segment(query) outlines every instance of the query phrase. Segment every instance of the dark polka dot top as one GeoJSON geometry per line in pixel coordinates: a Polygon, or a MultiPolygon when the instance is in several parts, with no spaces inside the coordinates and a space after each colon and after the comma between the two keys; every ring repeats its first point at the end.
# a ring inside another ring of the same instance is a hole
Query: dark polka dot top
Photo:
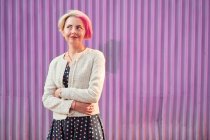
{"type": "Polygon", "coordinates": [[[68,86],[69,75],[70,69],[69,63],[67,63],[64,73],[63,78],[63,84],[66,89],[68,86]]]}

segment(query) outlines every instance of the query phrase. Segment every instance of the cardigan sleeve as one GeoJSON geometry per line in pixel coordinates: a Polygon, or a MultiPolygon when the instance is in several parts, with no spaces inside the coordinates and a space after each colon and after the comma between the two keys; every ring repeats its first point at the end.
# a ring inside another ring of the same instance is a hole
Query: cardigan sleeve
{"type": "Polygon", "coordinates": [[[96,57],[94,58],[93,65],[90,77],[89,86],[87,89],[71,88],[73,87],[67,88],[61,88],[61,97],[65,98],[66,99],[70,99],[75,100],[80,102],[89,103],[97,103],[101,95],[101,94],[103,87],[105,75],[105,59],[103,53],[99,52],[101,53],[97,53],[96,57]]]}
{"type": "Polygon", "coordinates": [[[60,99],[56,97],[53,96],[54,93],[57,88],[54,82],[53,77],[55,69],[55,64],[53,60],[50,64],[47,77],[45,83],[44,89],[44,93],[42,97],[42,100],[44,107],[54,112],[62,114],[69,114],[69,110],[73,101],[74,100],[68,100],[60,99]]]}

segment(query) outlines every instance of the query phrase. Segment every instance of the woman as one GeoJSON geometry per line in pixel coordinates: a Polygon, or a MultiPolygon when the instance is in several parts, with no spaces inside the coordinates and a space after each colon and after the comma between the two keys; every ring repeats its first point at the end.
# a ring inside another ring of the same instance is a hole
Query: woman
{"type": "Polygon", "coordinates": [[[77,140],[81,139],[85,140],[89,139],[93,140],[97,139],[104,140],[104,135],[103,128],[100,120],[99,113],[99,109],[98,102],[101,95],[102,90],[104,81],[105,73],[105,59],[103,53],[97,50],[91,49],[86,47],[83,43],[83,39],[88,39],[92,37],[92,25],[90,20],[88,16],[82,12],[77,10],[72,10],[60,17],[58,24],[59,30],[65,39],[68,45],[68,50],[63,54],[53,59],[50,64],[48,73],[45,84],[42,100],[45,107],[53,112],[53,119],[51,128],[48,135],[47,139],[52,140],[73,140],[71,139],[77,140]]]}

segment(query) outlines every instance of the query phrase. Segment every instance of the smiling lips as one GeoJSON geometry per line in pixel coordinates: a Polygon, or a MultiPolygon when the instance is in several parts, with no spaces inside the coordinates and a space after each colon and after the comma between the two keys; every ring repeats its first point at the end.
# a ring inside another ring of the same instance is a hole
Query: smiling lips
{"type": "Polygon", "coordinates": [[[79,37],[77,36],[70,36],[70,38],[71,38],[75,39],[79,37]]]}

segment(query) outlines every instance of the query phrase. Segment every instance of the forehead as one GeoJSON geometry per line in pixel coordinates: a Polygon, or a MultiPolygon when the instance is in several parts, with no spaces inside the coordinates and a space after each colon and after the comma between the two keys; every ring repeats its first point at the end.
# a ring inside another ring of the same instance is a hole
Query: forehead
{"type": "Polygon", "coordinates": [[[84,26],[82,20],[80,18],[73,16],[71,16],[67,18],[65,24],[66,25],[79,25],[84,26]]]}

